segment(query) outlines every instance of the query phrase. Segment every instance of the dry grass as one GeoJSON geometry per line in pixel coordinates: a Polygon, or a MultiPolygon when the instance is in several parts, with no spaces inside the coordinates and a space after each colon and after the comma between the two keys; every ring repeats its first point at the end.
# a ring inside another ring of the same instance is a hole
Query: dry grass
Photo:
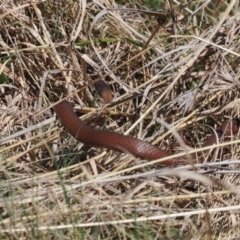
{"type": "MultiPolygon", "coordinates": [[[[239,232],[238,168],[240,155],[237,138],[217,146],[221,154],[213,158],[209,167],[198,163],[193,171],[191,165],[171,169],[161,168],[153,162],[148,163],[128,155],[84,146],[65,133],[52,112],[52,106],[65,97],[75,103],[77,111],[85,121],[97,126],[140,138],[158,145],[174,154],[185,155],[178,146],[186,148],[185,143],[201,154],[201,145],[212,131],[211,127],[227,119],[239,116],[240,85],[239,56],[240,16],[236,0],[229,3],[221,1],[193,1],[189,3],[168,0],[163,5],[164,14],[159,14],[160,19],[158,23],[154,12],[107,11],[106,8],[122,8],[113,1],[58,0],[38,1],[0,0],[1,48],[1,137],[0,207],[0,239],[237,239],[239,232]],[[92,85],[97,79],[105,79],[110,85],[115,95],[114,102],[105,107],[92,85]],[[221,151],[224,144],[229,146],[229,151],[223,155],[221,151]],[[165,124],[179,133],[168,131],[165,124]]],[[[124,7],[148,9],[130,0],[124,7]]]]}

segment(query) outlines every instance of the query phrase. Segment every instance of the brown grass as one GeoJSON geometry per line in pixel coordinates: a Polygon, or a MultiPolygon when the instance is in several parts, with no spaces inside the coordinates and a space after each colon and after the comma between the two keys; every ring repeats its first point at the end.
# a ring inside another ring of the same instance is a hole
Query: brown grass
{"type": "Polygon", "coordinates": [[[1,191],[0,206],[0,239],[236,239],[239,235],[239,191],[238,168],[240,155],[237,135],[230,141],[216,146],[220,153],[214,157],[208,165],[197,164],[193,170],[191,165],[167,169],[125,154],[84,146],[65,133],[55,116],[52,107],[63,98],[75,103],[77,113],[87,122],[94,126],[129,135],[151,142],[172,153],[185,156],[180,147],[193,149],[188,153],[203,151],[200,147],[215,125],[239,115],[239,67],[240,61],[239,36],[240,16],[236,0],[229,3],[220,1],[181,3],[174,1],[165,1],[159,21],[156,13],[133,1],[126,3],[124,7],[145,10],[140,12],[106,10],[123,7],[113,1],[90,1],[78,0],[41,1],[0,0],[1,48],[0,74],[1,92],[0,187],[1,191]],[[115,97],[112,103],[105,106],[93,87],[93,82],[102,78],[110,84],[115,97]],[[229,151],[222,153],[223,146],[228,146],[229,151]],[[165,128],[167,122],[170,129],[165,128]]]}

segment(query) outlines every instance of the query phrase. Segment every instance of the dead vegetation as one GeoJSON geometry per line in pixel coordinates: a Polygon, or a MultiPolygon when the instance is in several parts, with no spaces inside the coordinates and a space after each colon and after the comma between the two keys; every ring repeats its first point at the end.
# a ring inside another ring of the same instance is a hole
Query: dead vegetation
{"type": "Polygon", "coordinates": [[[191,165],[168,169],[159,167],[154,161],[150,163],[125,154],[84,146],[65,133],[55,117],[52,106],[65,97],[75,104],[77,113],[87,122],[94,126],[143,139],[159,146],[174,154],[186,156],[186,145],[192,148],[188,153],[197,152],[203,157],[201,146],[208,135],[212,133],[213,127],[227,119],[239,117],[239,73],[239,34],[240,18],[238,1],[192,1],[188,3],[169,0],[164,2],[161,13],[151,11],[132,0],[122,6],[113,1],[75,1],[69,0],[47,1],[0,0],[1,60],[0,64],[1,114],[1,160],[0,239],[237,239],[239,235],[239,183],[238,174],[239,158],[238,137],[234,135],[230,142],[218,144],[218,152],[208,165],[196,164],[193,170],[191,165]],[[99,78],[108,82],[114,92],[114,101],[105,107],[92,85],[99,78]],[[142,9],[143,11],[115,10],[124,8],[142,9]]]}

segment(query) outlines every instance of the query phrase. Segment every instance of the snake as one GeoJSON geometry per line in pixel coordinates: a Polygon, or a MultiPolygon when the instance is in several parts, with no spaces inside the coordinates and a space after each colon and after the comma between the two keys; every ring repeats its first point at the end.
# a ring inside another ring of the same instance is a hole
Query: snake
{"type": "MultiPolygon", "coordinates": [[[[77,115],[74,111],[72,104],[65,99],[54,106],[54,110],[60,121],[66,130],[78,141],[86,145],[93,147],[105,148],[109,150],[114,150],[120,152],[128,153],[132,155],[141,159],[151,160],[155,160],[171,156],[169,152],[149,143],[149,142],[132,137],[116,133],[111,131],[103,130],[96,129],[84,123],[77,115]]],[[[217,127],[216,132],[217,133],[213,133],[208,137],[202,147],[210,146],[218,142],[218,138],[223,140],[228,138],[237,133],[239,129],[240,123],[240,119],[234,118],[226,121],[217,127]]],[[[111,91],[110,87],[105,84],[100,82],[97,87],[96,83],[95,85],[98,89],[99,94],[102,98],[105,103],[107,103],[112,100],[111,91]]],[[[161,162],[161,165],[168,166],[175,166],[180,164],[178,163],[187,162],[181,158],[174,158],[161,162]]]]}

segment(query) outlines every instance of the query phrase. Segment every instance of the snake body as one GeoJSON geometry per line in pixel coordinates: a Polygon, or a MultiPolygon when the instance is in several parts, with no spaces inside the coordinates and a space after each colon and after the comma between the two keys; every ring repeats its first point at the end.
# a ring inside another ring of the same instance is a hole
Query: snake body
{"type": "MultiPolygon", "coordinates": [[[[129,153],[133,155],[142,159],[154,160],[170,156],[168,152],[153,145],[147,142],[142,140],[108,131],[95,129],[87,125],[79,119],[74,111],[72,106],[69,102],[65,100],[56,105],[54,108],[55,111],[62,124],[69,133],[77,140],[89,146],[97,147],[101,147],[121,152],[129,153]]],[[[216,132],[219,138],[225,139],[229,137],[233,134],[237,134],[240,124],[240,119],[233,119],[225,122],[217,128],[216,132]]],[[[160,163],[167,166],[173,166],[187,161],[182,159],[178,158],[176,159],[168,160],[160,163]]],[[[213,144],[217,143],[217,137],[215,133],[209,136],[203,146],[209,146],[213,144]]]]}

